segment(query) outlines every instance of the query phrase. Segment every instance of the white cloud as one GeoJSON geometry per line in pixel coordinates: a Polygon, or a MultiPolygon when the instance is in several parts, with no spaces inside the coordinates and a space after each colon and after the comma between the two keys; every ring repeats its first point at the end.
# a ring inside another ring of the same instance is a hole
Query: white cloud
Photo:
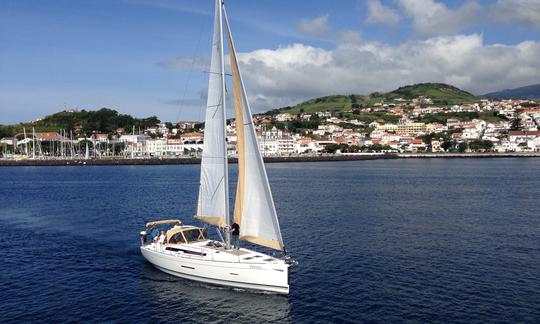
{"type": "Polygon", "coordinates": [[[533,26],[540,28],[540,0],[498,0],[493,7],[492,11],[493,15],[498,22],[506,24],[517,23],[529,26],[533,26]]]}
{"type": "Polygon", "coordinates": [[[339,33],[339,39],[341,43],[346,43],[358,44],[360,43],[362,39],[360,33],[355,31],[344,31],[339,33]]]}
{"type": "Polygon", "coordinates": [[[527,41],[513,46],[503,45],[485,45],[480,34],[435,37],[425,40],[409,41],[400,45],[393,46],[372,42],[342,44],[331,50],[296,44],[272,50],[268,49],[239,54],[239,59],[254,110],[258,111],[291,105],[310,98],[332,94],[368,94],[375,91],[389,91],[403,85],[422,82],[440,82],[452,84],[466,90],[479,94],[501,89],[516,87],[539,82],[540,62],[537,58],[537,54],[540,50],[540,42],[527,41]]]}
{"type": "Polygon", "coordinates": [[[402,8],[405,14],[412,19],[414,30],[419,34],[424,36],[449,35],[463,30],[477,23],[478,16],[483,8],[475,1],[468,1],[458,8],[454,10],[450,9],[443,3],[432,0],[395,0],[402,8]]]}
{"type": "Polygon", "coordinates": [[[297,26],[301,34],[308,37],[313,37],[318,38],[326,36],[330,30],[328,22],[329,15],[324,15],[318,17],[311,20],[305,19],[300,20],[297,26]]]}
{"type": "Polygon", "coordinates": [[[396,11],[389,7],[385,6],[378,0],[370,0],[367,5],[368,5],[368,16],[365,22],[372,24],[385,24],[394,25],[398,23],[400,19],[399,15],[396,11]]]}

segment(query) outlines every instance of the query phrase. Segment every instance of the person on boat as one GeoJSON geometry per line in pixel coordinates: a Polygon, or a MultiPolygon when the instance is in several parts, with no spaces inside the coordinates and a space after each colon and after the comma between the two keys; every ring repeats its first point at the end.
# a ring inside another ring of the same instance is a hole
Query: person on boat
{"type": "Polygon", "coordinates": [[[236,222],[234,223],[233,223],[229,231],[230,231],[231,235],[232,235],[231,240],[231,241],[233,248],[238,249],[240,248],[239,234],[240,232],[240,227],[236,222]]]}
{"type": "Polygon", "coordinates": [[[159,230],[158,230],[157,226],[152,226],[149,231],[150,235],[150,239],[155,242],[156,241],[159,234],[159,230]]]}
{"type": "Polygon", "coordinates": [[[160,236],[159,237],[159,242],[160,244],[164,244],[166,239],[166,236],[164,231],[162,231],[160,236]]]}

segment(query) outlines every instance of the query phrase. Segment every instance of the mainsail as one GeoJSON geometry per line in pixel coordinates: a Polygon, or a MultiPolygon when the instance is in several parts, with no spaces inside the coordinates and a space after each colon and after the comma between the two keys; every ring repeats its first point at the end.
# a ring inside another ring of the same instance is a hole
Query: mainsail
{"type": "Polygon", "coordinates": [[[209,81],[207,105],[205,122],[203,152],[201,164],[200,185],[196,218],[209,224],[223,227],[228,224],[228,184],[227,161],[225,99],[224,61],[223,46],[222,9],[221,0],[216,0],[211,62],[209,74],[209,81]]]}
{"type": "Polygon", "coordinates": [[[276,212],[264,164],[259,148],[255,130],[252,120],[252,115],[236,56],[236,52],[227,15],[224,9],[230,55],[230,62],[233,81],[233,99],[236,117],[238,161],[238,180],[234,214],[234,221],[240,225],[240,239],[249,241],[256,244],[279,250],[284,248],[276,212]]]}

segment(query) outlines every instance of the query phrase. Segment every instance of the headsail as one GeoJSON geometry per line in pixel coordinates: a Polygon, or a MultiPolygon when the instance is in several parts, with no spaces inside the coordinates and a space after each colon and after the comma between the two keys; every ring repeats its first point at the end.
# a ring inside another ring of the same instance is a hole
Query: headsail
{"type": "Polygon", "coordinates": [[[228,191],[227,156],[226,142],[225,91],[223,48],[222,8],[220,0],[216,0],[211,62],[209,74],[208,96],[205,122],[203,152],[201,163],[200,185],[196,218],[207,223],[218,226],[225,226],[228,222],[228,191]]]}
{"type": "Polygon", "coordinates": [[[256,244],[279,250],[283,250],[283,243],[276,212],[263,160],[260,151],[252,118],[251,110],[236,57],[236,53],[225,9],[224,11],[230,54],[230,60],[233,82],[233,93],[236,118],[238,157],[238,181],[235,205],[234,219],[240,226],[240,239],[246,240],[256,244]]]}

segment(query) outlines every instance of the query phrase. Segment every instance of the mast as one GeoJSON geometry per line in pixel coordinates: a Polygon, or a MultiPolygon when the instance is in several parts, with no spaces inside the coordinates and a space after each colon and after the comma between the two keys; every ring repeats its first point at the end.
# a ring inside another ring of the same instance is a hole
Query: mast
{"type": "Polygon", "coordinates": [[[28,158],[28,144],[26,132],[25,128],[23,127],[24,138],[25,146],[25,153],[28,158]]]}
{"type": "MultiPolygon", "coordinates": [[[[220,49],[221,71],[222,100],[223,111],[224,135],[223,133],[224,139],[224,169],[225,203],[225,217],[226,225],[228,226],[232,223],[230,222],[229,199],[228,163],[227,136],[227,129],[226,106],[226,94],[225,71],[224,45],[223,38],[223,9],[224,1],[220,0],[217,0],[217,6],[219,3],[219,35],[220,49]]],[[[227,248],[230,248],[230,239],[231,241],[229,230],[226,231],[227,248]]]]}
{"type": "Polygon", "coordinates": [[[36,145],[35,136],[35,129],[33,126],[32,131],[33,135],[32,142],[33,140],[32,151],[33,151],[32,154],[32,158],[35,159],[35,143],[36,145]]]}
{"type": "Polygon", "coordinates": [[[212,43],[212,50],[208,86],[208,95],[206,108],[203,151],[201,162],[201,168],[198,200],[195,218],[206,223],[223,228],[229,224],[228,179],[226,132],[226,120],[225,77],[224,66],[222,4],[221,0],[215,0],[214,25],[212,43]]]}
{"type": "Polygon", "coordinates": [[[73,159],[75,154],[75,152],[73,140],[73,132],[74,131],[70,130],[70,151],[71,159],[73,159]]]}

